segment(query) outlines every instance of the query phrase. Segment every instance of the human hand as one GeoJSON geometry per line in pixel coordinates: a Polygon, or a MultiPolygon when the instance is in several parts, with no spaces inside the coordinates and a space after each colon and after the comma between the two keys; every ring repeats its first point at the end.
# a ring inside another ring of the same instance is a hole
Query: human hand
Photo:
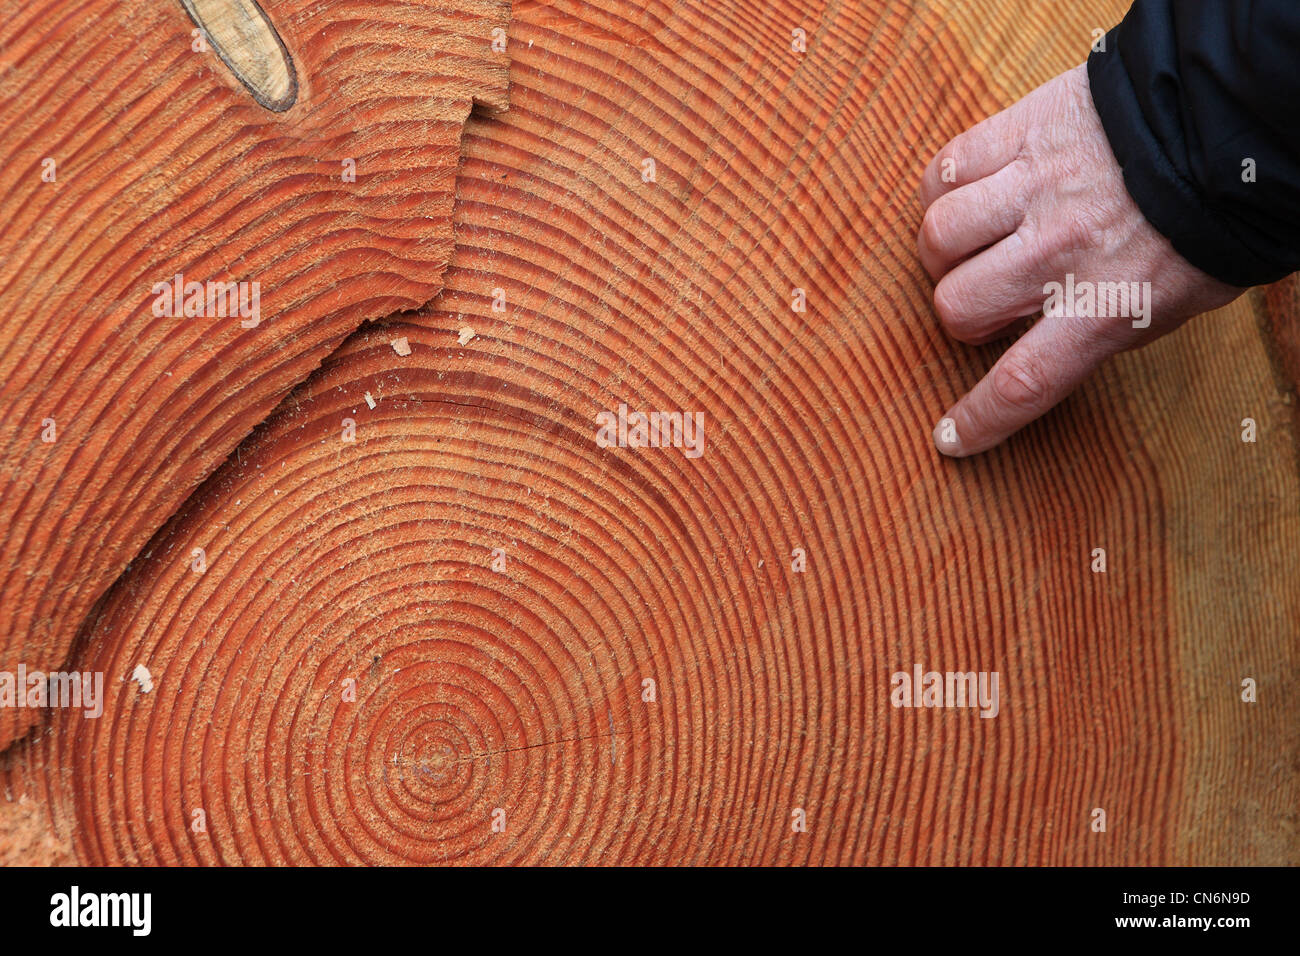
{"type": "Polygon", "coordinates": [[[945,331],[963,342],[978,344],[1009,334],[1025,316],[1044,315],[1000,357],[988,374],[940,420],[934,431],[935,446],[945,454],[962,458],[991,448],[1056,405],[1111,354],[1144,344],[1172,330],[1194,315],[1225,305],[1246,290],[1220,282],[1187,262],[1147,220],[1130,196],[1091,98],[1086,66],[1080,65],[1038,88],[1017,103],[955,138],[940,150],[923,175],[920,198],[925,214],[918,238],[921,262],[936,283],[934,306],[945,331]],[[1088,313],[1088,289],[1095,291],[1092,314],[1088,313]]]}

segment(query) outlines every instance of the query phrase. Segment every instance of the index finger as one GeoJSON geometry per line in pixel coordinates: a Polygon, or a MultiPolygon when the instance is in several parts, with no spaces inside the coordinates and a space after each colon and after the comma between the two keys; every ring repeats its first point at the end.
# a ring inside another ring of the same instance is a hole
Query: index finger
{"type": "Polygon", "coordinates": [[[937,450],[952,457],[965,457],[990,449],[1058,404],[1106,359],[1125,347],[1118,337],[1077,323],[1095,320],[1051,316],[1039,320],[1002,355],[985,377],[938,422],[933,435],[937,450]]]}

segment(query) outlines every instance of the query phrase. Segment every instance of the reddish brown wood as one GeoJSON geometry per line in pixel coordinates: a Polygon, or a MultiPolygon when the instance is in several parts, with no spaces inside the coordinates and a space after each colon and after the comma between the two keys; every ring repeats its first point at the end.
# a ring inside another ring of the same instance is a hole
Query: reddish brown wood
{"type": "MultiPolygon", "coordinates": [[[[0,2],[0,156],[6,190],[0,220],[0,671],[57,669],[90,606],[190,492],[280,400],[363,320],[425,303],[436,292],[452,243],[450,218],[461,128],[473,100],[504,106],[506,57],[490,45],[509,17],[505,0],[384,1],[288,0],[270,5],[270,15],[295,66],[296,98],[282,113],[261,106],[211,49],[194,49],[196,27],[177,1],[0,2]],[[216,300],[205,315],[155,315],[156,289],[179,274],[188,281],[244,283],[246,313],[221,318],[216,300]]],[[[32,724],[33,711],[0,709],[0,749],[32,724]]]]}
{"type": "Polygon", "coordinates": [[[3,778],[10,793],[44,810],[51,837],[82,861],[101,863],[1297,863],[1297,560],[1300,550],[1296,429],[1260,323],[1267,312],[1295,320],[1294,306],[1262,292],[1108,367],[1061,409],[990,455],[954,463],[932,449],[933,420],[989,367],[998,348],[964,349],[941,333],[914,248],[919,170],[945,139],[1085,56],[1091,28],[1115,21],[1120,4],[1052,3],[565,2],[515,5],[510,113],[469,122],[458,192],[456,252],[433,307],[361,330],[308,379],[151,541],[86,625],[74,661],[110,679],[105,716],[54,713],[46,733],[9,752],[3,778]],[[705,450],[599,448],[595,415],[625,402],[633,409],[702,411],[705,450]],[[999,713],[891,707],[891,675],[922,669],[999,672],[999,713]],[[1258,421],[1259,442],[1240,441],[1244,417],[1258,421]],[[1242,679],[1257,681],[1258,703],[1241,701],[1242,679]],[[148,693],[129,676],[142,664],[152,673],[148,693]],[[1107,572],[1092,572],[1094,548],[1107,550],[1107,572]]]}

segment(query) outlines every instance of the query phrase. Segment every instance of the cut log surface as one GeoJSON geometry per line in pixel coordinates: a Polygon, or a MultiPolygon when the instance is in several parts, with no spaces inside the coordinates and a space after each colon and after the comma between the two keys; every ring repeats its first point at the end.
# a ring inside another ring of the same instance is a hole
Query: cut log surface
{"type": "Polygon", "coordinates": [[[51,840],[86,863],[1298,863],[1297,562],[1300,524],[1294,397],[1273,331],[1297,320],[1294,294],[1263,290],[1107,367],[1063,406],[1000,449],[964,462],[938,457],[929,438],[936,417],[991,366],[999,348],[965,348],[942,334],[915,251],[920,169],[947,139],[1085,57],[1093,31],[1123,14],[1117,2],[564,2],[515,4],[509,113],[469,121],[455,215],[457,248],[433,306],[362,329],[286,400],[161,530],[88,620],[73,661],[107,676],[104,715],[51,711],[47,730],[9,751],[4,777],[31,846],[30,805],[44,807],[51,840]],[[604,447],[597,416],[621,410],[701,413],[702,446],[604,447]],[[894,707],[895,673],[997,673],[997,707],[894,707]]]}
{"type": "MultiPolygon", "coordinates": [[[[0,671],[58,669],[87,611],[162,523],[311,370],[365,320],[426,303],[437,291],[452,246],[451,213],[462,126],[474,100],[504,106],[507,56],[492,49],[492,32],[509,21],[506,0],[380,0],[288,0],[268,5],[270,14],[240,0],[191,2],[207,35],[177,2],[3,0],[0,4],[0,161],[6,171],[0,233],[0,671]]],[[[0,709],[0,749],[29,727],[37,711],[0,709]]]]}

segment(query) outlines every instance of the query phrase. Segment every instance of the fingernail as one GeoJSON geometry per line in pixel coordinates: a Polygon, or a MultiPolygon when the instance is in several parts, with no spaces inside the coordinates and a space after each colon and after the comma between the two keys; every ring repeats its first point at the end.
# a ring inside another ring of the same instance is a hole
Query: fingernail
{"type": "Polygon", "coordinates": [[[935,446],[940,452],[946,455],[957,457],[961,455],[961,445],[958,437],[955,419],[949,416],[944,416],[936,425],[932,433],[935,446]]]}

